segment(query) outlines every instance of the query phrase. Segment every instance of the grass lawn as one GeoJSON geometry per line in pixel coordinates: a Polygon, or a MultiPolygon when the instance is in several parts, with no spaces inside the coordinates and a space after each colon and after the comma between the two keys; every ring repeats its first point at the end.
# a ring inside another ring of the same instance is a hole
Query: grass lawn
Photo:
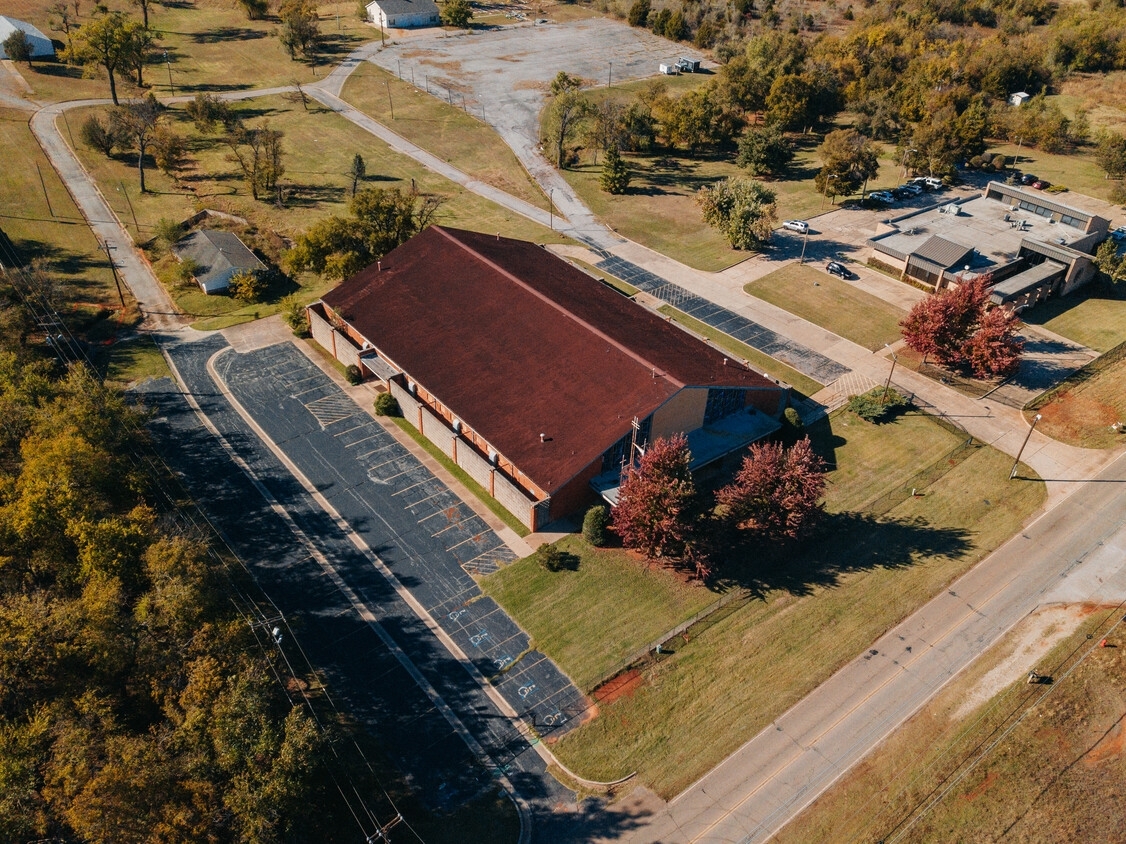
{"type": "MultiPolygon", "coordinates": [[[[1123,757],[1121,728],[1126,709],[1121,679],[1126,663],[1123,648],[1092,648],[1107,631],[1107,617],[1118,618],[1120,611],[1076,607],[1079,628],[1036,662],[1036,669],[1057,679],[1051,686],[1027,684],[1019,669],[1005,664],[1014,650],[1038,633],[1058,640],[1052,629],[1036,630],[1038,619],[1031,615],[1006,639],[985,654],[773,839],[782,844],[816,841],[1112,841],[1121,838],[1123,757]],[[970,712],[963,706],[989,673],[999,670],[1016,680],[970,712]],[[933,800],[935,804],[919,818],[917,813],[933,800]],[[1078,667],[1067,677],[1062,672],[1078,662],[1078,667]],[[969,765],[986,751],[980,763],[969,765]]],[[[1060,619],[1047,622],[1068,625],[1075,622],[1060,619]]]]}
{"type": "Polygon", "coordinates": [[[825,386],[783,363],[767,355],[668,305],[664,305],[658,309],[660,313],[670,317],[697,335],[708,338],[716,345],[749,362],[751,366],[788,384],[801,394],[809,396],[821,390],[825,386]]]}
{"type": "Polygon", "coordinates": [[[1052,298],[1021,314],[1022,319],[1029,323],[1042,326],[1062,336],[1100,352],[1105,352],[1126,340],[1126,285],[1115,286],[1092,283],[1068,296],[1052,298]]]}
{"type": "MultiPolygon", "coordinates": [[[[294,237],[325,216],[346,214],[350,191],[348,172],[353,155],[359,151],[368,162],[367,186],[409,190],[413,183],[421,192],[443,194],[449,198],[437,213],[437,223],[541,242],[563,242],[564,237],[467,191],[394,152],[381,141],[326,109],[311,105],[308,113],[298,104],[277,96],[258,99],[239,105],[249,125],[269,125],[284,132],[286,204],[280,209],[273,202],[252,200],[234,163],[228,160],[229,150],[214,137],[199,135],[180,107],[169,112],[177,130],[188,137],[194,161],[178,183],[154,169],[145,169],[149,193],[138,194],[135,155],[108,157],[83,147],[77,151],[114,211],[141,243],[149,242],[159,219],[182,220],[204,207],[243,217],[280,251],[280,237],[294,237]]],[[[313,276],[298,278],[295,290],[280,291],[266,304],[243,306],[227,296],[205,296],[195,288],[171,284],[172,259],[151,250],[150,259],[183,311],[209,320],[196,326],[205,329],[219,328],[273,314],[282,293],[293,292],[310,301],[331,284],[313,276]]],[[[71,116],[71,124],[78,127],[91,110],[81,109],[71,116]]]]}
{"type": "Polygon", "coordinates": [[[1032,403],[1026,411],[1026,418],[1035,412],[1043,416],[1037,427],[1041,433],[1068,444],[1089,448],[1112,448],[1126,444],[1126,431],[1111,429],[1112,425],[1126,420],[1126,355],[1116,353],[1113,359],[1099,359],[1076,374],[1080,377],[1068,379],[1057,389],[1032,403]]]}
{"type": "MultiPolygon", "coordinates": [[[[830,476],[825,529],[798,548],[772,554],[761,549],[737,549],[720,562],[725,584],[748,587],[759,599],[677,645],[674,654],[643,669],[644,684],[632,695],[602,705],[599,717],[560,740],[555,749],[565,764],[585,776],[607,780],[637,770],[642,781],[666,798],[675,795],[837,670],[889,627],[901,620],[1015,532],[1045,499],[1042,483],[1008,484],[1009,457],[981,445],[912,498],[910,492],[919,471],[942,463],[956,437],[923,416],[907,415],[877,428],[844,411],[812,431],[820,450],[835,461],[837,468],[830,476]],[[850,510],[899,489],[901,500],[880,518],[850,510]]],[[[613,592],[606,601],[619,610],[633,601],[632,594],[613,592]]],[[[572,670],[565,658],[559,658],[563,669],[572,670]]]]}
{"type": "Polygon", "coordinates": [[[147,379],[171,376],[171,372],[162,354],[150,335],[138,334],[114,344],[105,356],[106,382],[125,389],[147,379]]]}
{"type": "Polygon", "coordinates": [[[717,595],[707,588],[686,586],[682,578],[662,569],[647,570],[643,562],[622,549],[593,549],[581,537],[573,536],[561,540],[557,547],[582,559],[576,571],[548,572],[532,555],[487,577],[481,583],[483,591],[514,613],[533,640],[533,647],[545,650],[567,667],[569,675],[582,688],[588,690],[618,664],[620,660],[717,600],[717,595]],[[629,602],[605,601],[608,595],[630,595],[629,602]]]}
{"type": "MultiPolygon", "coordinates": [[[[1016,168],[1024,172],[1030,172],[1039,177],[1046,178],[1055,185],[1066,187],[1070,190],[1107,201],[1113,182],[1105,180],[1105,173],[1095,162],[1092,149],[1071,153],[1051,154],[1022,146],[1018,148],[1015,144],[1000,143],[991,145],[988,151],[994,155],[999,153],[1005,155],[1011,168],[1013,160],[1017,156],[1016,168]]],[[[1046,194],[1063,203],[1068,203],[1067,192],[1059,194],[1046,194]]],[[[1007,174],[998,173],[992,178],[1004,182],[1007,174]]]]}
{"type": "MultiPolygon", "coordinates": [[[[117,306],[119,302],[112,274],[96,239],[53,168],[43,154],[28,126],[29,113],[0,108],[0,157],[6,164],[0,171],[0,226],[14,244],[21,262],[30,263],[38,260],[65,285],[64,298],[70,301],[117,306]]],[[[126,290],[129,309],[126,315],[127,324],[137,317],[134,302],[126,290]]],[[[4,256],[0,261],[8,265],[13,259],[4,256]]]]}
{"type": "Polygon", "coordinates": [[[871,350],[876,350],[900,338],[899,321],[906,316],[905,312],[841,280],[805,265],[791,264],[745,286],[744,291],[871,350]]]}
{"type": "MultiPolygon", "coordinates": [[[[342,93],[343,99],[417,145],[477,179],[539,207],[547,208],[547,198],[527,173],[512,151],[490,127],[461,109],[423,91],[372,63],[366,62],[357,67],[346,83],[342,93]],[[389,112],[393,103],[394,120],[389,112]]],[[[415,79],[420,87],[426,86],[425,78],[415,79]]]]}
{"type": "MultiPolygon", "coordinates": [[[[378,31],[358,21],[355,2],[319,3],[320,29],[326,42],[320,68],[290,59],[277,36],[280,29],[278,18],[251,21],[237,4],[217,0],[195,0],[191,3],[151,4],[149,17],[151,26],[162,33],[142,78],[158,97],[209,91],[224,91],[277,86],[296,82],[312,82],[326,73],[325,65],[337,63],[354,47],[378,37],[378,31]],[[163,57],[166,50],[170,61],[166,65],[163,57]],[[172,88],[168,87],[171,69],[172,88]]],[[[103,69],[92,78],[84,79],[80,68],[71,68],[61,62],[37,63],[29,72],[25,65],[19,70],[32,87],[36,100],[53,101],[109,97],[109,86],[103,69]]],[[[7,0],[4,13],[33,23],[52,39],[66,40],[64,34],[50,29],[48,10],[53,3],[48,0],[7,0]]],[[[129,74],[118,74],[118,93],[123,99],[144,94],[129,74]]],[[[110,10],[119,10],[139,20],[141,11],[126,0],[106,0],[110,10]]],[[[79,24],[89,21],[92,13],[92,3],[80,6],[79,24]]]]}

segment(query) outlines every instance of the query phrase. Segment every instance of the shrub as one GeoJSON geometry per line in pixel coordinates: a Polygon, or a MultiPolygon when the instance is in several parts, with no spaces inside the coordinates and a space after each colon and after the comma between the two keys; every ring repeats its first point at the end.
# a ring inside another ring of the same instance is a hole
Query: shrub
{"type": "Polygon", "coordinates": [[[295,334],[300,337],[308,336],[308,326],[305,308],[297,297],[291,294],[282,300],[282,318],[295,334]]]}
{"type": "Polygon", "coordinates": [[[585,540],[594,547],[601,547],[605,545],[607,540],[607,528],[610,520],[608,508],[603,505],[597,505],[590,508],[586,513],[583,520],[582,533],[585,540]]]}
{"type": "Polygon", "coordinates": [[[401,409],[393,395],[389,393],[382,393],[376,397],[374,404],[374,411],[377,416],[401,416],[401,409]]]}
{"type": "Polygon", "coordinates": [[[102,153],[108,157],[112,154],[114,148],[121,143],[121,139],[111,123],[104,123],[96,116],[90,116],[82,125],[80,129],[80,138],[85,145],[102,153]]]}
{"type": "Polygon", "coordinates": [[[194,283],[194,277],[202,268],[200,264],[189,256],[181,260],[176,268],[176,279],[182,285],[186,285],[194,283]]]}
{"type": "Polygon", "coordinates": [[[898,408],[905,407],[909,404],[906,398],[894,389],[889,389],[884,396],[884,388],[878,387],[863,394],[850,397],[847,409],[869,422],[878,422],[882,420],[898,408]]]}
{"type": "Polygon", "coordinates": [[[345,379],[352,385],[357,385],[361,383],[363,378],[361,370],[358,366],[353,364],[354,365],[348,365],[345,370],[345,379]]]}
{"type": "Polygon", "coordinates": [[[540,565],[549,571],[556,572],[562,570],[564,563],[563,555],[561,551],[553,545],[549,544],[544,544],[536,551],[535,555],[540,565]]]}
{"type": "Polygon", "coordinates": [[[229,281],[229,290],[235,300],[244,303],[254,303],[262,301],[269,287],[268,280],[265,274],[253,270],[249,271],[241,271],[234,274],[229,281]]]}
{"type": "Polygon", "coordinates": [[[181,224],[167,218],[160,218],[154,226],[154,240],[165,248],[169,248],[178,241],[183,236],[184,232],[181,224]]]}

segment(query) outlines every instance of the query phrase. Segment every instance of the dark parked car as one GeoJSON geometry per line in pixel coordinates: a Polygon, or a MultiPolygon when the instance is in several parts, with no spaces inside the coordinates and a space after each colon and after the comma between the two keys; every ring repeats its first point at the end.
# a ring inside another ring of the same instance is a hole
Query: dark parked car
{"type": "Polygon", "coordinates": [[[841,278],[848,279],[852,277],[852,273],[840,262],[833,261],[828,263],[826,267],[827,272],[830,274],[841,278]]]}
{"type": "Polygon", "coordinates": [[[1030,173],[1026,173],[1021,176],[1020,181],[1021,185],[1028,186],[1032,184],[1037,181],[1037,177],[1030,173]]]}

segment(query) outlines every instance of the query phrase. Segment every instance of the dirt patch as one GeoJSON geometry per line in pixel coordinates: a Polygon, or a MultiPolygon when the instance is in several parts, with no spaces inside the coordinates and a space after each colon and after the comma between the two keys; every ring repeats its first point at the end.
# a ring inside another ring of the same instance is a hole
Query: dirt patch
{"type": "Polygon", "coordinates": [[[990,771],[981,783],[971,791],[963,795],[962,799],[971,802],[986,792],[998,778],[997,771],[990,771]]]}
{"type": "Polygon", "coordinates": [[[535,90],[546,91],[550,89],[550,83],[548,82],[533,80],[519,80],[512,86],[514,90],[535,90]]]}
{"type": "Polygon", "coordinates": [[[1085,604],[1079,605],[1052,605],[1039,609],[1022,621],[1009,635],[1013,642],[1010,654],[980,679],[976,685],[968,691],[962,704],[953,715],[953,719],[959,720],[967,716],[1021,676],[1036,668],[1040,660],[1057,644],[1073,632],[1086,617],[1096,610],[1094,606],[1085,604]]]}
{"type": "Polygon", "coordinates": [[[1085,766],[1094,767],[1108,759],[1121,757],[1126,750],[1126,733],[1123,729],[1121,720],[1119,720],[1108,733],[1083,759],[1085,766]]]}
{"type": "Polygon", "coordinates": [[[1043,417],[1046,429],[1050,428],[1061,431],[1074,440],[1081,438],[1092,428],[1098,429],[1107,428],[1118,420],[1118,412],[1112,407],[1084,393],[1078,388],[1065,393],[1049,404],[1038,411],[1043,417]]]}
{"type": "Polygon", "coordinates": [[[593,697],[600,703],[607,704],[624,697],[632,696],[642,685],[644,681],[639,671],[634,669],[618,675],[601,686],[593,692],[593,697]]]}

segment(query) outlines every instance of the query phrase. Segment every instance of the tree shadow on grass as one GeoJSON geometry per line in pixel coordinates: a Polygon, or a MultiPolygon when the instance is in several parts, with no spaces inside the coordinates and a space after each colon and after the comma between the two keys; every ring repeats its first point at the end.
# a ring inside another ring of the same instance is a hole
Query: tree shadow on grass
{"type": "Polygon", "coordinates": [[[746,533],[727,536],[715,556],[720,561],[710,586],[720,591],[734,587],[745,588],[759,598],[772,591],[782,590],[796,596],[809,595],[817,588],[838,586],[843,576],[853,572],[877,569],[900,569],[912,566],[919,560],[937,556],[957,559],[971,549],[971,533],[965,529],[937,527],[921,519],[897,519],[879,518],[866,514],[849,512],[824,515],[814,534],[803,540],[771,545],[746,533]]]}
{"type": "Polygon", "coordinates": [[[194,43],[203,44],[218,43],[232,41],[249,41],[261,39],[266,37],[266,32],[246,27],[232,27],[228,26],[192,33],[189,37],[194,43]]]}

